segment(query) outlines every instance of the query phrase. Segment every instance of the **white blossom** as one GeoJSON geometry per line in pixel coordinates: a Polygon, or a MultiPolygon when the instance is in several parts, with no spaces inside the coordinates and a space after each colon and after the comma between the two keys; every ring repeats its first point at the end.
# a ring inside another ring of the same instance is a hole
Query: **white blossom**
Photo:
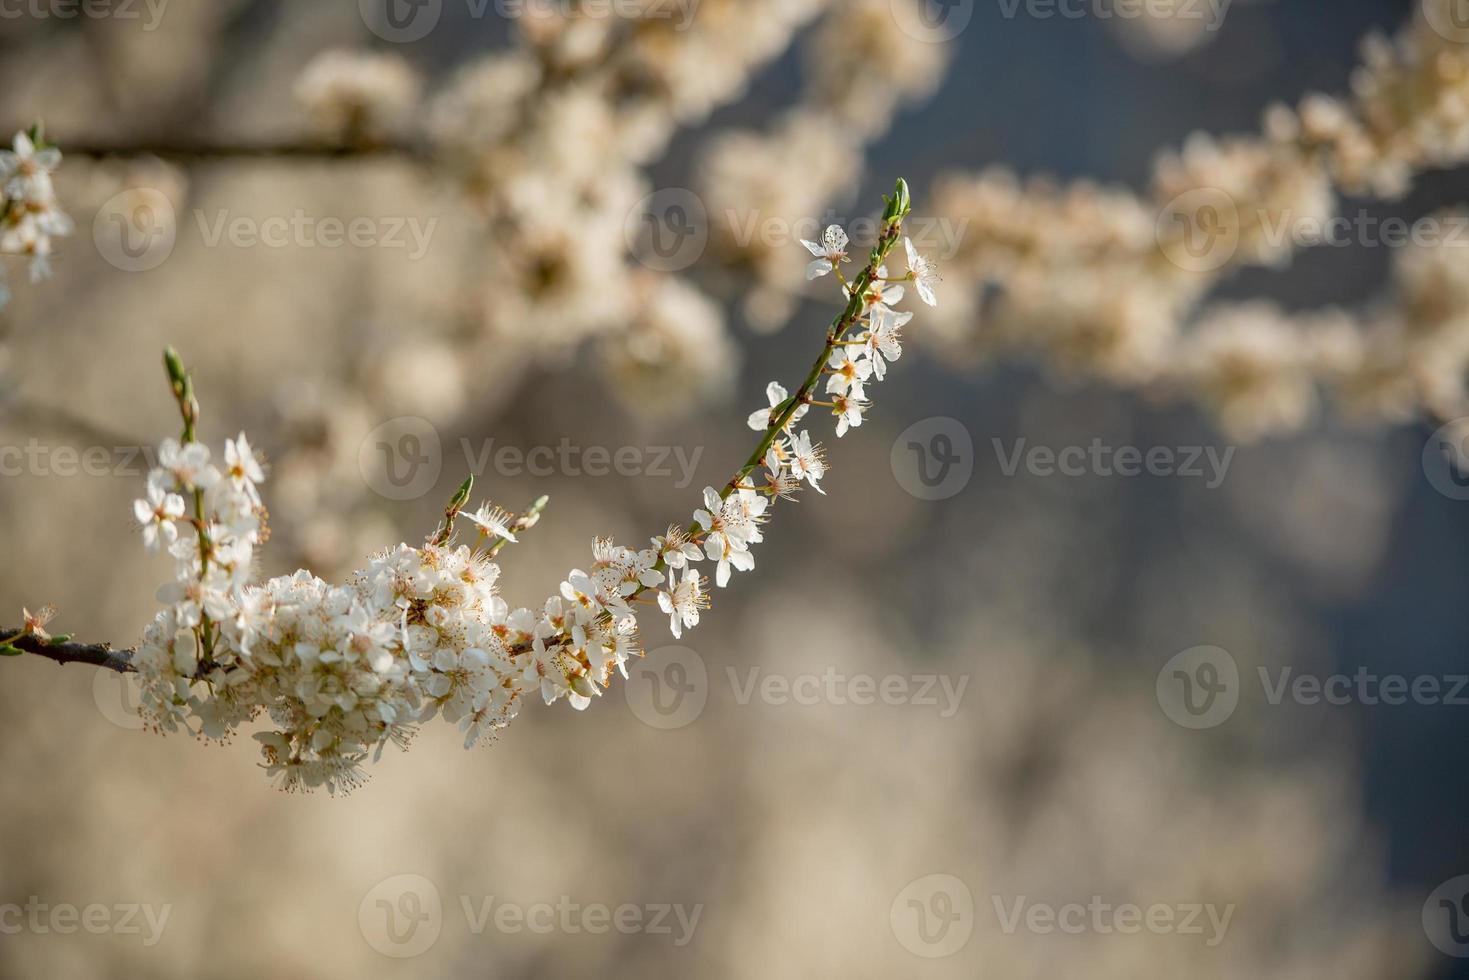
{"type": "Polygon", "coordinates": [[[838,225],[833,224],[826,229],[820,244],[802,238],[801,243],[809,252],[818,258],[808,264],[806,276],[809,281],[831,274],[847,259],[848,234],[838,225]]]}
{"type": "Polygon", "coordinates": [[[866,352],[873,376],[880,381],[884,379],[888,363],[897,361],[901,355],[900,331],[913,317],[912,312],[898,312],[885,309],[872,315],[866,341],[866,352]]]}
{"type": "Polygon", "coordinates": [[[479,527],[483,533],[491,537],[504,539],[515,544],[517,540],[512,528],[513,516],[502,509],[485,503],[476,511],[461,515],[467,520],[479,527]]]}
{"type": "Polygon", "coordinates": [[[825,475],[826,469],[824,454],[820,446],[813,443],[809,432],[804,430],[791,440],[789,467],[791,474],[798,479],[804,480],[819,492],[824,494],[819,485],[820,479],[825,475]]]}
{"type": "MultiPolygon", "coordinates": [[[[776,410],[790,397],[786,388],[777,382],[772,382],[767,385],[766,392],[769,407],[750,414],[747,423],[750,429],[763,432],[773,424],[776,410]]],[[[796,407],[790,418],[790,424],[798,421],[807,411],[809,406],[803,404],[796,407]]]]}
{"type": "Polygon", "coordinates": [[[700,574],[695,569],[685,569],[672,591],[659,591],[658,596],[659,608],[670,616],[670,631],[675,638],[681,638],[683,629],[698,626],[701,608],[707,605],[700,574]]]}
{"type": "Polygon", "coordinates": [[[868,360],[853,356],[849,348],[843,347],[833,351],[828,360],[829,375],[826,387],[827,393],[837,393],[860,399],[865,396],[863,385],[872,372],[872,366],[868,360]]]}
{"type": "Polygon", "coordinates": [[[942,281],[935,264],[930,260],[920,254],[910,239],[905,236],[904,243],[909,271],[909,278],[915,282],[916,290],[923,302],[932,307],[937,306],[937,301],[933,288],[935,284],[942,281]]]}
{"type": "Polygon", "coordinates": [[[134,513],[142,527],[144,543],[148,550],[155,551],[172,544],[177,536],[176,521],[185,514],[185,504],[183,498],[177,494],[165,491],[161,487],[150,485],[146,490],[146,498],[134,501],[134,513]]]}

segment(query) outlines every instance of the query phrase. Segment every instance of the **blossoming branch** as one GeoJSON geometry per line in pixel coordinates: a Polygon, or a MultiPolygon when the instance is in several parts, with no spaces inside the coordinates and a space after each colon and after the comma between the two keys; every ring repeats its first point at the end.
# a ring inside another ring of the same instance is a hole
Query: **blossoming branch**
{"type": "Polygon", "coordinates": [[[651,607],[666,615],[674,637],[697,625],[710,602],[709,582],[699,565],[712,563],[714,585],[725,588],[736,571],[749,571],[773,506],[808,485],[819,491],[826,467],[823,450],[799,424],[813,408],[830,412],[838,438],[862,424],[869,405],[867,390],[901,354],[900,332],[914,314],[896,310],[910,283],[924,302],[935,306],[936,270],[901,233],[912,206],[906,183],[900,180],[883,213],[880,234],[866,261],[849,276],[848,236],[838,226],[805,247],[815,256],[806,275],[835,277],[845,299],[806,375],[792,394],[775,381],[766,388],[768,406],[751,414],[747,424],[760,434],[755,449],[723,487],[706,487],[692,518],[636,549],[598,538],[589,570],[574,569],[539,609],[511,608],[497,593],[498,553],[538,522],[545,497],[518,517],[487,503],[468,513],[472,477],[454,495],[439,526],[421,547],[401,544],[376,555],[344,585],[332,585],[304,570],[259,584],[252,582],[255,550],[266,541],[265,468],[244,434],[226,441],[219,461],[197,435],[200,412],[191,376],[171,349],[164,360],[183,426],[180,438],[165,440],[135,511],[145,546],[175,559],[175,577],[158,590],[161,609],[134,650],[116,651],[48,635],[49,606],[2,635],[0,654],[27,653],[137,673],[142,683],[141,713],[155,730],[222,740],[264,714],[273,728],[258,734],[267,771],[287,790],[350,790],[363,780],[363,764],[390,743],[406,747],[419,725],[439,715],[463,730],[467,748],[511,722],[528,692],[584,710],[640,650],[639,613],[651,607]],[[902,240],[908,269],[893,277],[885,262],[902,240]],[[472,527],[473,543],[459,541],[460,522],[472,527]]]}

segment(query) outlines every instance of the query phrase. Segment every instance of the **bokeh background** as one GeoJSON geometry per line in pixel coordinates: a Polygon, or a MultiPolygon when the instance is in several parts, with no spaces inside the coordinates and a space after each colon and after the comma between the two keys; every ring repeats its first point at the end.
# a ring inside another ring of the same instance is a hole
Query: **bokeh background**
{"type": "MultiPolygon", "coordinates": [[[[1364,430],[1326,418],[1289,437],[1238,446],[1201,412],[1008,362],[962,365],[924,349],[921,314],[864,427],[832,445],[828,496],[779,507],[753,574],[740,576],[678,649],[656,617],[645,623],[649,660],[584,714],[531,706],[494,746],[464,752],[453,732],[428,725],[408,754],[389,749],[367,785],[344,799],[273,792],[248,741],[221,748],[142,732],[117,678],[26,657],[3,661],[0,689],[0,903],[168,906],[162,937],[28,929],[0,934],[0,977],[559,976],[1451,977],[1469,975],[1431,942],[1422,919],[1436,889],[1469,870],[1463,822],[1469,706],[1269,703],[1256,671],[1445,678],[1466,672],[1469,505],[1440,491],[1430,422],[1364,430]],[[1232,455],[1224,477],[1047,475],[1001,465],[1022,438],[1027,446],[1204,447],[1232,455]],[[1234,908],[1221,942],[1188,933],[1004,929],[1010,908],[1087,902],[1234,908]],[[1210,728],[1185,728],[1159,687],[1173,657],[1198,647],[1219,647],[1239,669],[1238,706],[1210,728]],[[680,906],[697,924],[596,933],[578,912],[543,930],[476,919],[484,905],[680,906]],[[909,441],[950,434],[964,461],[939,500],[924,499],[909,441]],[[850,704],[855,675],[908,686],[898,703],[850,704]],[[824,680],[809,704],[778,693],[805,676],[824,680]],[[684,691],[670,715],[651,706],[684,691]]],[[[211,442],[246,429],[274,463],[265,491],[276,522],[262,572],[342,574],[372,548],[421,537],[484,446],[681,450],[697,470],[593,476],[561,465],[544,477],[480,466],[478,488],[512,509],[548,492],[548,514],[501,562],[511,604],[536,605],[603,533],[630,544],[682,517],[749,452],[744,420],[771,377],[794,383],[835,304],[831,295],[802,296],[778,332],[748,322],[745,271],[712,253],[688,273],[719,298],[731,341],[705,348],[732,368],[691,405],[656,416],[633,410],[602,359],[571,342],[548,354],[499,327],[460,344],[465,289],[501,290],[495,242],[455,185],[410,158],[146,155],[148,146],[287,142],[311,124],[294,96],[301,69],[327,47],[392,51],[433,85],[486,52],[517,44],[515,19],[446,1],[440,25],[421,40],[393,45],[370,32],[358,4],[171,0],[152,31],[114,15],[64,19],[25,9],[0,21],[0,118],[8,133],[42,116],[57,142],[127,151],[68,156],[57,191],[79,226],[40,285],[9,268],[15,297],[2,313],[3,445],[39,447],[41,463],[0,479],[1,592],[10,611],[56,602],[58,630],[126,645],[142,630],[168,568],[139,548],[130,512],[144,473],[123,447],[153,443],[176,425],[157,355],[172,342],[195,368],[211,442]],[[197,214],[266,217],[302,209],[314,215],[437,218],[427,252],[208,244],[197,214]],[[179,212],[169,257],[145,272],[120,269],[93,238],[93,219],[122,188],[163,192],[179,212]],[[388,499],[371,465],[379,425],[422,418],[438,442],[435,480],[410,500],[388,499]],[[64,447],[107,449],[106,473],[64,475],[64,447]]],[[[911,181],[918,213],[938,173],[1002,162],[1020,171],[1141,186],[1158,151],[1197,129],[1250,132],[1268,101],[1345,88],[1360,36],[1413,14],[1401,0],[1237,0],[1215,32],[1182,40],[1113,18],[1006,16],[1001,4],[978,2],[933,96],[903,107],[834,206],[838,216],[870,213],[898,173],[911,181]]],[[[802,87],[804,26],[725,104],[677,133],[646,167],[647,189],[691,187],[710,134],[764,124],[802,87]]],[[[1307,251],[1287,271],[1247,271],[1224,288],[1297,308],[1367,300],[1389,279],[1386,248],[1307,251]]],[[[1464,172],[1444,172],[1377,212],[1413,217],[1465,199],[1464,172]]]]}

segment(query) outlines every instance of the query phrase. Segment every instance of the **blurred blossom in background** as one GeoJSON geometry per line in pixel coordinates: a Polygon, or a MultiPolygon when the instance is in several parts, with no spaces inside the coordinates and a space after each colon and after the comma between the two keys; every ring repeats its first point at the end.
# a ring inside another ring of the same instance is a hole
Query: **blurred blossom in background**
{"type": "Polygon", "coordinates": [[[142,552],[130,516],[158,436],[176,425],[155,352],[174,343],[194,366],[210,440],[246,429],[270,461],[264,574],[343,575],[376,549],[425,534],[464,475],[508,508],[552,497],[531,541],[501,556],[511,604],[549,594],[596,534],[654,535],[749,453],[744,421],[772,377],[792,385],[833,310],[831,279],[807,283],[805,239],[839,222],[865,252],[879,195],[903,174],[914,186],[913,235],[943,269],[940,315],[916,322],[865,426],[832,447],[826,494],[780,510],[756,572],[737,579],[697,633],[675,641],[649,620],[646,657],[586,715],[534,706],[492,746],[465,752],[453,732],[425,729],[410,758],[392,749],[348,798],[275,794],[257,774],[253,742],[208,748],[143,732],[130,680],[25,656],[0,662],[0,750],[9,789],[0,828],[0,976],[736,976],[1469,977],[1469,866],[1459,748],[1469,733],[1469,560],[1463,381],[1469,358],[1469,12],[1446,0],[1166,0],[733,0],[111,3],[44,1],[0,9],[0,122],[9,134],[40,120],[63,154],[54,194],[76,227],[56,226],[46,282],[8,258],[0,326],[0,576],[10,609],[56,602],[64,631],[130,646],[151,614],[166,561],[142,552]]]}

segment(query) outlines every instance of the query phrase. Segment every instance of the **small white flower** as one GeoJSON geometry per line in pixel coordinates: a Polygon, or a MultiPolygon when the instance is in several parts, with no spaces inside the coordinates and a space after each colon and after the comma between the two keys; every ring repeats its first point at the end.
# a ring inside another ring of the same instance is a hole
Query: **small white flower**
{"type": "Polygon", "coordinates": [[[695,569],[686,569],[672,591],[659,591],[658,602],[661,610],[670,615],[670,629],[674,638],[681,638],[683,629],[698,626],[700,610],[708,606],[708,600],[703,590],[703,579],[695,569]]]}
{"type": "Polygon", "coordinates": [[[181,580],[163,584],[157,592],[157,598],[173,607],[180,626],[187,629],[200,625],[202,615],[207,615],[215,621],[223,621],[230,618],[233,610],[232,604],[227,594],[211,582],[202,582],[194,580],[181,580]]]}
{"type": "Polygon", "coordinates": [[[923,302],[932,307],[938,306],[933,288],[935,284],[942,281],[935,264],[930,260],[920,254],[910,239],[905,236],[904,241],[909,271],[909,278],[915,282],[917,291],[923,302]]]}
{"type": "Polygon", "coordinates": [[[381,673],[388,671],[394,663],[390,645],[397,640],[397,632],[390,623],[374,617],[365,606],[355,602],[346,614],[337,618],[335,626],[344,633],[337,646],[338,657],[323,653],[321,660],[332,663],[336,659],[343,659],[351,663],[366,663],[374,672],[381,673]]]}
{"type": "Polygon", "coordinates": [[[150,486],[145,490],[146,498],[135,500],[134,511],[136,518],[142,525],[144,543],[148,550],[155,551],[172,544],[178,536],[175,522],[185,514],[185,503],[181,495],[166,492],[159,486],[150,486]]]}
{"type": "Polygon", "coordinates": [[[756,522],[765,509],[766,500],[751,493],[758,501],[758,505],[745,500],[746,491],[722,499],[712,487],[706,487],[704,493],[706,507],[695,512],[694,519],[707,533],[704,545],[705,555],[709,560],[717,562],[715,583],[722,588],[726,586],[731,576],[731,568],[746,571],[753,569],[754,559],[748,548],[748,542],[761,540],[756,522]]]}
{"type": "MultiPolygon", "coordinates": [[[[752,413],[748,418],[748,426],[753,430],[762,432],[769,428],[774,420],[776,409],[790,397],[788,392],[779,382],[772,382],[765,388],[770,407],[752,413]]],[[[798,421],[808,410],[809,406],[802,404],[795,409],[789,421],[791,423],[798,421]]]]}
{"type": "Polygon", "coordinates": [[[231,483],[242,492],[246,494],[254,504],[259,505],[260,499],[256,485],[265,481],[264,470],[260,460],[250,445],[243,431],[236,440],[226,440],[225,449],[226,472],[231,483]]]}
{"type": "Polygon", "coordinates": [[[895,362],[901,356],[900,329],[914,317],[911,312],[896,312],[889,309],[874,312],[870,322],[866,350],[873,376],[879,381],[884,379],[888,362],[895,362]]]}
{"type": "Polygon", "coordinates": [[[840,226],[833,224],[826,229],[820,244],[804,239],[800,241],[816,259],[809,264],[807,270],[807,281],[814,280],[830,274],[843,262],[847,260],[848,236],[840,226]]]}
{"type": "Polygon", "coordinates": [[[827,393],[847,394],[854,398],[860,399],[865,396],[863,385],[872,372],[871,364],[865,359],[853,358],[850,348],[842,347],[833,351],[828,360],[828,369],[831,373],[826,386],[827,393]]]}
{"type": "Polygon", "coordinates": [[[0,179],[3,183],[5,196],[27,202],[44,203],[50,200],[53,195],[49,174],[59,166],[61,159],[60,151],[54,148],[38,149],[26,133],[20,132],[14,136],[12,151],[0,151],[0,179]]]}
{"type": "Polygon", "coordinates": [[[880,267],[877,271],[877,277],[868,286],[863,295],[863,314],[869,315],[881,310],[888,310],[903,299],[905,291],[901,284],[886,282],[887,272],[886,267],[880,267]]]}
{"type": "Polygon", "coordinates": [[[570,606],[580,623],[589,622],[596,619],[604,610],[605,605],[601,597],[601,590],[595,581],[583,571],[575,568],[560,586],[561,596],[570,606]]]}
{"type": "Polygon", "coordinates": [[[809,431],[803,431],[791,441],[789,466],[791,474],[797,478],[806,480],[817,491],[824,494],[818,483],[825,476],[826,468],[823,449],[818,445],[812,443],[809,431]]]}
{"type": "Polygon", "coordinates": [[[500,508],[491,506],[487,501],[476,512],[464,514],[465,519],[478,526],[483,533],[493,538],[503,538],[512,543],[519,543],[511,528],[514,519],[512,515],[500,508]]]}
{"type": "Polygon", "coordinates": [[[679,569],[687,567],[689,562],[702,560],[704,556],[702,549],[690,540],[686,531],[679,526],[671,525],[665,535],[651,539],[655,549],[669,569],[679,569]]]}
{"type": "Polygon", "coordinates": [[[210,453],[208,447],[198,441],[181,445],[176,439],[168,438],[160,444],[158,459],[159,467],[150,474],[150,483],[165,482],[171,477],[174,485],[182,490],[207,489],[219,480],[220,473],[210,462],[210,453]]]}
{"type": "Polygon", "coordinates": [[[837,416],[836,433],[840,439],[849,429],[859,427],[863,421],[863,414],[867,406],[866,402],[856,398],[838,394],[833,400],[834,405],[833,414],[837,416]]]}

